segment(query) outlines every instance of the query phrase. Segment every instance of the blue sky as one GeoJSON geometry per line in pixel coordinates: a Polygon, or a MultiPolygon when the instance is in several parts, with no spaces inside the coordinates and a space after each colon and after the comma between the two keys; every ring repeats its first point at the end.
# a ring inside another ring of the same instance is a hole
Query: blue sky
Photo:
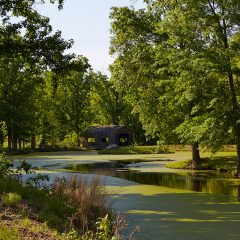
{"type": "Polygon", "coordinates": [[[90,63],[95,71],[101,71],[104,73],[109,75],[108,69],[108,65],[113,62],[113,58],[108,53],[109,49],[110,33],[109,31],[110,27],[110,22],[109,18],[110,8],[114,6],[133,6],[136,8],[143,8],[143,0],[66,0],[63,10],[59,11],[56,5],[49,4],[39,5],[37,7],[41,14],[50,17],[51,21],[50,22],[55,31],[58,30],[62,31],[62,36],[66,39],[73,39],[75,43],[71,51],[77,54],[81,54],[85,56],[89,59],[90,63]]]}

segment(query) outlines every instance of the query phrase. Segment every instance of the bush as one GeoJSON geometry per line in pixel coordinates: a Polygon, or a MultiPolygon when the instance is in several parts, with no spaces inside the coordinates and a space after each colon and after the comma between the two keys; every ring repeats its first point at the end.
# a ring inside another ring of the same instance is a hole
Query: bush
{"type": "Polygon", "coordinates": [[[13,168],[13,161],[11,160],[7,160],[5,157],[5,153],[2,153],[0,157],[0,178],[4,178],[8,176],[8,175],[13,173],[12,166],[13,168]]]}
{"type": "Polygon", "coordinates": [[[83,230],[87,229],[93,225],[97,217],[104,217],[109,211],[109,206],[107,205],[108,201],[107,193],[105,188],[102,184],[99,178],[95,178],[90,181],[90,180],[82,178],[83,177],[78,178],[74,175],[70,180],[62,179],[56,179],[53,185],[52,191],[54,195],[61,199],[65,199],[68,203],[76,208],[76,213],[74,223],[78,226],[83,230]]]}
{"type": "Polygon", "coordinates": [[[155,153],[158,154],[164,154],[171,153],[169,150],[167,146],[165,146],[163,141],[157,141],[157,146],[155,150],[155,153]]]}
{"type": "Polygon", "coordinates": [[[95,224],[97,224],[97,238],[98,240],[102,240],[111,239],[112,233],[112,227],[111,220],[108,216],[107,214],[104,218],[99,218],[99,221],[95,224]]]}
{"type": "Polygon", "coordinates": [[[16,193],[10,193],[12,192],[3,194],[2,199],[3,204],[7,206],[16,206],[21,200],[22,199],[20,195],[16,193]]]}

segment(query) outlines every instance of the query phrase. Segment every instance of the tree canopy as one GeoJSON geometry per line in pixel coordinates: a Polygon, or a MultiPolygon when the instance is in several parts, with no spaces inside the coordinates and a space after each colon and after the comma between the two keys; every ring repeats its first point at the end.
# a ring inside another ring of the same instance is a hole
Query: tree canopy
{"type": "Polygon", "coordinates": [[[192,0],[168,1],[153,1],[146,1],[146,9],[136,10],[128,8],[113,8],[110,17],[112,21],[111,29],[112,35],[110,52],[117,58],[111,67],[112,75],[115,78],[129,90],[128,94],[133,100],[134,111],[138,111],[143,126],[151,136],[157,135],[161,139],[169,142],[171,138],[184,143],[192,144],[195,150],[194,158],[199,160],[198,144],[208,147],[215,151],[225,143],[235,139],[238,155],[238,175],[240,170],[239,119],[238,87],[239,65],[239,29],[240,25],[239,18],[239,1],[214,1],[208,0],[196,2],[192,0]]]}

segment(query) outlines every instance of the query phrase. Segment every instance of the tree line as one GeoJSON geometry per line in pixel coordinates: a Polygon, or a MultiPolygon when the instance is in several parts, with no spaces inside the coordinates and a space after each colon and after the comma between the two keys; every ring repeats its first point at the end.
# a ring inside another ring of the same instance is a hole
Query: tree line
{"type": "MultiPolygon", "coordinates": [[[[116,89],[112,81],[106,76],[100,72],[94,72],[87,58],[73,54],[66,54],[64,50],[72,48],[73,40],[64,41],[60,31],[53,32],[48,18],[41,15],[36,11],[35,6],[38,1],[20,0],[22,1],[1,1],[0,49],[0,142],[1,148],[7,140],[7,148],[14,151],[30,145],[32,149],[45,147],[49,144],[53,145],[70,137],[80,147],[80,139],[87,127],[93,124],[107,125],[112,124],[123,124],[138,129],[137,141],[145,141],[142,127],[136,116],[130,114],[132,107],[116,89]],[[11,21],[14,15],[15,20],[11,21]]],[[[51,1],[52,3],[57,2],[60,10],[63,6],[63,1],[51,1]]]]}
{"type": "MultiPolygon", "coordinates": [[[[87,127],[93,124],[125,124],[135,131],[135,141],[141,144],[147,141],[155,143],[158,139],[167,144],[177,143],[192,144],[193,160],[192,167],[196,168],[200,159],[199,145],[209,148],[214,152],[227,143],[236,143],[237,155],[237,174],[240,174],[240,134],[239,83],[240,67],[239,63],[240,31],[240,3],[236,0],[223,1],[219,0],[180,0],[174,1],[144,0],[146,8],[138,10],[126,7],[112,8],[110,15],[111,25],[111,37],[110,52],[116,59],[110,67],[111,79],[99,72],[94,72],[85,56],[64,53],[73,46],[73,40],[64,41],[60,31],[53,32],[48,18],[40,15],[35,9],[36,0],[7,1],[3,0],[0,4],[1,23],[0,28],[0,144],[7,140],[9,149],[22,148],[27,142],[34,149],[37,143],[40,148],[74,136],[77,146],[80,144],[80,138],[87,127]],[[17,21],[11,22],[12,16],[19,17],[17,21]]],[[[49,1],[57,4],[60,10],[63,6],[63,1],[49,1]]]]}

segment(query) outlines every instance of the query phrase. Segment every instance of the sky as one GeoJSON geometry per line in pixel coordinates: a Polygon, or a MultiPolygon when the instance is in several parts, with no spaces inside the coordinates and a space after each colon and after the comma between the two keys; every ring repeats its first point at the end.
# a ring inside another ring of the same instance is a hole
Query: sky
{"type": "Polygon", "coordinates": [[[144,8],[143,0],[66,0],[64,4],[63,10],[58,10],[57,6],[49,3],[38,5],[36,8],[41,14],[50,18],[50,22],[54,31],[58,30],[62,31],[62,35],[65,40],[69,39],[73,39],[75,43],[70,52],[72,52],[78,55],[83,55],[88,58],[92,68],[96,71],[100,71],[109,76],[108,66],[115,60],[109,55],[110,29],[110,23],[109,16],[111,7],[115,6],[119,7],[124,6],[132,6],[135,8],[144,8]]]}

